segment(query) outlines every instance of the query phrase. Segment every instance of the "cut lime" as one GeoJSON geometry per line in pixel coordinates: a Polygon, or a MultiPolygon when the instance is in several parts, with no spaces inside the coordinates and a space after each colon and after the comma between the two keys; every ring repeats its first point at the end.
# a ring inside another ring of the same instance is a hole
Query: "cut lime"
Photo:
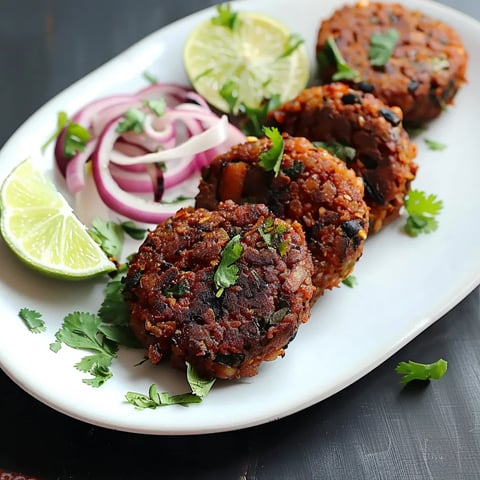
{"type": "Polygon", "coordinates": [[[294,35],[288,28],[271,17],[258,13],[239,11],[233,26],[215,24],[211,18],[197,26],[188,37],[184,49],[184,66],[194,88],[201,95],[213,106],[226,113],[237,113],[241,103],[253,108],[258,108],[264,100],[279,94],[281,103],[294,98],[307,84],[309,77],[309,63],[306,51],[298,36],[294,35]],[[228,91],[228,98],[220,92],[228,91]]]}
{"type": "Polygon", "coordinates": [[[113,271],[115,267],[98,245],[90,236],[85,227],[76,217],[67,202],[49,179],[35,167],[31,160],[27,159],[21,163],[11,172],[2,185],[0,192],[1,221],[0,228],[3,238],[11,249],[29,266],[48,275],[70,279],[79,279],[91,277],[101,273],[113,271]]]}

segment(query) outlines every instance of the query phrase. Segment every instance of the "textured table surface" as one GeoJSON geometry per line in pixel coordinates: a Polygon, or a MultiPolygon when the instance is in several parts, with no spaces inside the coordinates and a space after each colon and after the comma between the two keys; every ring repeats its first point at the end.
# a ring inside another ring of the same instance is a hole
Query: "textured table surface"
{"type": "MultiPolygon", "coordinates": [[[[149,476],[153,478],[238,479],[412,479],[459,480],[480,478],[480,292],[478,288],[455,308],[377,369],[350,387],[321,403],[280,421],[236,432],[190,437],[154,437],[116,432],[76,421],[49,408],[26,394],[0,370],[0,479],[8,478],[1,469],[44,478],[79,479],[135,479],[149,476]],[[401,388],[393,369],[399,361],[409,359],[435,360],[441,357],[449,360],[449,371],[441,381],[421,388],[401,388]]],[[[53,96],[138,40],[168,23],[216,2],[212,0],[183,0],[175,2],[156,0],[110,0],[74,2],[70,0],[2,0],[0,4],[0,114],[0,145],[37,109],[53,96]]],[[[443,2],[480,20],[480,2],[476,0],[443,0],[443,2]]]]}

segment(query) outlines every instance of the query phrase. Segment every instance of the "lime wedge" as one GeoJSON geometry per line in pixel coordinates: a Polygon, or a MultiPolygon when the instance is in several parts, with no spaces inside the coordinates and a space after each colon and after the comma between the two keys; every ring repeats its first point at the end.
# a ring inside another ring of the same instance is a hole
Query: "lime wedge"
{"type": "Polygon", "coordinates": [[[210,19],[197,26],[189,35],[184,46],[184,65],[189,78],[195,90],[217,109],[227,113],[237,113],[241,103],[253,108],[258,108],[264,100],[278,94],[282,103],[291,99],[306,87],[309,77],[309,61],[303,42],[292,48],[298,41],[299,37],[295,35],[284,25],[271,17],[258,13],[239,11],[233,27],[215,24],[210,19]],[[236,102],[228,102],[221,93],[222,89],[232,91],[236,102]]]}
{"type": "Polygon", "coordinates": [[[18,165],[8,176],[1,187],[0,194],[0,206],[1,212],[0,231],[5,241],[18,257],[29,266],[48,275],[69,279],[83,279],[114,270],[114,265],[88,233],[85,226],[77,219],[64,197],[58,192],[51,181],[28,159],[18,165]]]}

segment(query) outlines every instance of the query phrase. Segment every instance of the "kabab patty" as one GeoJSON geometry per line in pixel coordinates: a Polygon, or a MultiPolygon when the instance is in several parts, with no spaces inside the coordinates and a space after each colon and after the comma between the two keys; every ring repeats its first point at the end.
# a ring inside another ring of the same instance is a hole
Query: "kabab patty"
{"type": "Polygon", "coordinates": [[[400,4],[362,1],[354,5],[348,5],[336,10],[330,18],[322,22],[319,30],[316,48],[321,80],[326,83],[331,82],[338,69],[327,40],[331,37],[335,42],[346,64],[358,72],[358,78],[351,79],[352,84],[363,90],[374,94],[388,105],[400,107],[403,111],[405,124],[419,125],[429,121],[440,115],[446,105],[451,104],[457,91],[466,80],[467,53],[458,34],[449,26],[418,11],[409,10],[400,4]],[[372,34],[384,34],[393,28],[399,36],[392,53],[385,65],[372,66],[369,56],[372,34]]]}
{"type": "Polygon", "coordinates": [[[286,347],[295,336],[299,325],[309,319],[309,303],[314,289],[311,282],[313,266],[302,228],[297,222],[289,223],[277,218],[263,205],[237,205],[232,202],[219,204],[217,211],[189,208],[183,209],[151,231],[130,263],[124,286],[124,295],[131,314],[130,327],[147,350],[148,359],[157,364],[162,358],[169,359],[172,365],[183,368],[188,361],[201,376],[231,379],[255,375],[261,362],[282,356],[286,347]],[[232,284],[222,287],[217,284],[221,274],[228,277],[232,284]],[[240,250],[232,258],[232,249],[240,250]]]}
{"type": "Polygon", "coordinates": [[[209,166],[203,169],[195,206],[215,210],[220,202],[229,199],[239,203],[265,203],[278,217],[292,221],[298,221],[304,228],[308,245],[313,257],[314,266],[313,283],[316,288],[314,299],[318,298],[325,290],[336,286],[351,273],[362,253],[369,226],[368,208],[363,199],[363,184],[353,171],[326,150],[314,147],[306,138],[296,138],[284,135],[284,149],[278,176],[272,171],[265,171],[259,164],[259,156],[271,148],[273,142],[268,138],[254,139],[233,147],[227,152],[216,157],[209,166]]]}
{"type": "Polygon", "coordinates": [[[294,99],[286,103],[270,113],[269,122],[283,131],[295,136],[304,136],[313,141],[325,142],[331,148],[349,154],[344,157],[347,164],[363,179],[365,191],[365,200],[370,209],[370,232],[377,232],[385,225],[398,217],[406,195],[416,174],[417,166],[414,160],[416,156],[416,146],[410,142],[409,137],[402,125],[402,111],[396,107],[389,107],[373,95],[356,90],[343,83],[334,83],[305,89],[294,99]]]}

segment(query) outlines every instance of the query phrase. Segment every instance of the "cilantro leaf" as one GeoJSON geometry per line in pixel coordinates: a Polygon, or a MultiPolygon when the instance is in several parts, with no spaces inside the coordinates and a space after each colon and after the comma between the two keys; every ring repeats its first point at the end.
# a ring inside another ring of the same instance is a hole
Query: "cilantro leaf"
{"type": "Polygon", "coordinates": [[[131,107],[126,112],[121,120],[118,124],[116,128],[116,132],[123,133],[128,131],[132,131],[136,133],[142,133],[145,119],[145,113],[139,109],[131,107]]]}
{"type": "Polygon", "coordinates": [[[282,163],[284,148],[284,143],[282,135],[281,135],[276,127],[264,127],[263,129],[264,135],[271,140],[272,144],[271,148],[260,155],[258,165],[262,167],[266,171],[274,171],[276,177],[278,174],[282,163]]]}
{"type": "Polygon", "coordinates": [[[50,347],[52,351],[57,352],[63,343],[72,348],[77,349],[86,350],[94,354],[82,358],[74,367],[93,376],[91,378],[82,380],[91,386],[98,387],[104,383],[111,375],[109,368],[113,359],[117,356],[118,344],[110,339],[100,330],[101,320],[98,316],[90,313],[78,312],[73,312],[65,317],[60,329],[55,333],[56,341],[50,347]]]}
{"type": "Polygon", "coordinates": [[[424,192],[417,190],[411,190],[405,198],[405,208],[409,216],[408,216],[405,228],[406,231],[410,236],[415,237],[422,233],[430,233],[434,231],[438,228],[438,222],[435,217],[439,214],[443,206],[443,202],[437,198],[433,193],[427,196],[424,192]]]}
{"type": "Polygon", "coordinates": [[[217,291],[216,296],[220,297],[225,289],[235,284],[238,278],[238,267],[235,263],[241,256],[243,252],[243,247],[240,243],[240,235],[238,234],[231,238],[224,248],[221,254],[221,259],[215,271],[213,279],[217,291]]]}
{"type": "Polygon", "coordinates": [[[117,343],[117,344],[132,348],[139,348],[140,344],[139,342],[128,325],[109,325],[101,324],[98,328],[99,332],[103,333],[105,337],[117,343]]]}
{"type": "Polygon", "coordinates": [[[92,222],[92,226],[88,231],[91,237],[97,242],[108,257],[116,260],[120,257],[123,245],[124,238],[122,226],[112,221],[105,221],[97,217],[95,217],[92,222]]]}
{"type": "Polygon", "coordinates": [[[45,151],[49,145],[51,143],[59,136],[62,130],[66,127],[69,122],[68,116],[67,116],[66,112],[62,111],[60,111],[57,115],[57,126],[55,132],[48,138],[46,142],[42,145],[41,150],[42,153],[45,153],[45,151]]]}
{"type": "Polygon", "coordinates": [[[400,362],[395,369],[398,374],[403,376],[400,381],[403,385],[413,380],[419,380],[426,381],[432,379],[438,380],[444,376],[447,370],[448,364],[444,359],[440,359],[435,362],[430,364],[417,363],[412,361],[406,362],[400,362]]]}
{"type": "Polygon", "coordinates": [[[144,100],[143,105],[149,108],[155,115],[160,117],[161,116],[165,114],[166,110],[166,104],[165,100],[163,98],[159,99],[156,99],[144,100]]]}
{"type": "Polygon", "coordinates": [[[371,66],[384,66],[389,60],[400,37],[399,32],[395,29],[392,28],[384,33],[375,33],[370,36],[370,46],[368,54],[371,66]]]}
{"type": "Polygon", "coordinates": [[[34,310],[27,308],[22,308],[18,313],[18,315],[22,320],[29,330],[33,333],[40,333],[46,331],[46,327],[45,323],[42,319],[42,315],[38,312],[34,310]]]}
{"type": "Polygon", "coordinates": [[[126,233],[132,238],[136,240],[142,240],[146,237],[147,229],[139,227],[132,221],[125,221],[120,224],[120,225],[124,232],[126,233]]]}
{"type": "Polygon", "coordinates": [[[158,393],[158,388],[155,384],[151,384],[147,395],[135,392],[127,392],[125,397],[128,402],[135,406],[136,409],[142,410],[146,408],[153,409],[160,407],[171,405],[178,405],[187,406],[193,403],[201,403],[202,401],[210,391],[216,379],[207,380],[198,376],[190,364],[186,361],[187,371],[187,380],[191,389],[191,393],[172,395],[166,392],[158,393]]]}
{"type": "Polygon", "coordinates": [[[216,8],[218,14],[211,19],[212,24],[225,27],[233,31],[236,27],[237,21],[237,16],[238,16],[237,12],[233,12],[229,3],[219,4],[216,8]]]}
{"type": "Polygon", "coordinates": [[[64,148],[64,152],[67,157],[71,158],[79,152],[84,151],[86,145],[91,137],[90,132],[84,127],[74,122],[69,121],[68,125],[66,127],[66,132],[64,148]]]}
{"type": "Polygon", "coordinates": [[[263,99],[259,107],[250,107],[242,102],[239,107],[239,111],[247,117],[242,123],[242,130],[245,134],[260,137],[263,133],[262,126],[267,116],[268,112],[278,107],[281,103],[281,99],[279,94],[275,94],[268,98],[263,99]]]}
{"type": "Polygon", "coordinates": [[[312,142],[314,146],[323,148],[328,151],[333,155],[347,163],[351,162],[355,159],[356,149],[352,147],[336,141],[330,142],[326,142],[316,141],[312,142]]]}
{"type": "Polygon", "coordinates": [[[286,43],[284,52],[281,54],[279,58],[283,58],[287,57],[293,53],[298,47],[304,43],[303,39],[299,34],[295,33],[291,33],[288,38],[286,43]]]}
{"type": "Polygon", "coordinates": [[[447,148],[447,145],[427,138],[424,138],[424,140],[426,144],[430,150],[439,151],[441,151],[447,148]]]}
{"type": "Polygon", "coordinates": [[[342,284],[343,284],[350,288],[354,288],[358,283],[357,277],[353,275],[349,275],[349,276],[342,280],[342,284]]]}
{"type": "Polygon", "coordinates": [[[234,113],[235,109],[238,99],[238,95],[239,87],[238,83],[232,80],[229,80],[223,84],[219,90],[220,95],[226,102],[228,106],[230,113],[234,113]]]}
{"type": "Polygon", "coordinates": [[[329,36],[326,41],[323,52],[319,56],[317,59],[320,70],[328,67],[333,64],[336,68],[336,72],[332,77],[332,81],[349,80],[358,80],[360,76],[359,72],[351,67],[347,64],[333,37],[334,36],[329,36]]]}
{"type": "Polygon", "coordinates": [[[149,83],[154,84],[160,83],[159,82],[159,80],[155,76],[146,71],[143,72],[143,76],[149,83]]]}
{"type": "Polygon", "coordinates": [[[122,294],[123,286],[121,279],[116,278],[107,283],[104,293],[105,293],[103,301],[98,312],[99,316],[103,322],[112,325],[128,325],[130,317],[130,314],[122,294]]]}

